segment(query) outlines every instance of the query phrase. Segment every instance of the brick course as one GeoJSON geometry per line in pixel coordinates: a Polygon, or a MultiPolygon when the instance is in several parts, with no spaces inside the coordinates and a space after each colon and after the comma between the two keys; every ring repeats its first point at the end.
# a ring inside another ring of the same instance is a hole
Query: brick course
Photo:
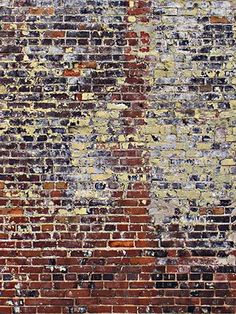
{"type": "Polygon", "coordinates": [[[0,103],[1,109],[0,132],[0,314],[35,313],[67,314],[80,313],[236,313],[235,290],[235,182],[235,106],[235,1],[129,0],[3,0],[0,4],[0,103]]]}

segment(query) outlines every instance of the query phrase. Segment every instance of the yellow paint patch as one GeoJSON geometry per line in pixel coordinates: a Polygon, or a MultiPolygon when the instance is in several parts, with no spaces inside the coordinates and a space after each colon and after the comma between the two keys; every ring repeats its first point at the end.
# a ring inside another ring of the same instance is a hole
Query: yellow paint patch
{"type": "Polygon", "coordinates": [[[119,77],[117,79],[117,84],[120,85],[124,84],[125,80],[125,78],[119,77]]]}
{"type": "Polygon", "coordinates": [[[224,166],[234,166],[236,163],[233,159],[225,159],[223,160],[222,160],[221,164],[224,166]]]}
{"type": "Polygon", "coordinates": [[[232,84],[235,85],[236,85],[236,77],[232,78],[232,84]]]}
{"type": "Polygon", "coordinates": [[[106,173],[91,174],[91,179],[96,181],[96,180],[100,181],[98,180],[104,180],[109,179],[112,175],[113,174],[111,170],[109,169],[108,168],[106,173]]]}
{"type": "Polygon", "coordinates": [[[87,143],[72,143],[72,150],[83,150],[87,147],[87,143]]]}
{"type": "Polygon", "coordinates": [[[79,209],[75,209],[71,211],[68,211],[64,209],[60,209],[58,213],[60,215],[64,216],[79,215],[85,215],[87,213],[86,208],[77,208],[79,209]]]}
{"type": "Polygon", "coordinates": [[[91,133],[92,132],[92,128],[88,127],[82,127],[77,129],[76,128],[76,132],[81,135],[87,135],[91,133]]]}
{"type": "Polygon", "coordinates": [[[134,23],[136,21],[136,17],[134,16],[129,16],[128,19],[129,22],[134,23]]]}
{"type": "Polygon", "coordinates": [[[129,1],[129,7],[132,8],[134,7],[134,1],[129,1]]]}
{"type": "Polygon", "coordinates": [[[84,118],[79,120],[79,125],[82,126],[88,126],[90,122],[90,118],[84,118]]]}
{"type": "Polygon", "coordinates": [[[73,48],[71,47],[66,47],[65,50],[66,53],[70,53],[73,52],[73,48]]]}
{"type": "Polygon", "coordinates": [[[211,143],[200,143],[198,144],[197,145],[197,149],[202,150],[210,150],[212,145],[211,143]]]}
{"type": "Polygon", "coordinates": [[[121,110],[126,109],[129,107],[125,104],[121,103],[120,104],[114,103],[110,103],[108,104],[107,105],[107,109],[114,110],[121,110]]]}
{"type": "Polygon", "coordinates": [[[181,199],[181,197],[189,199],[197,199],[199,198],[201,194],[200,191],[196,190],[177,190],[177,194],[179,198],[180,197],[181,199]]]}
{"type": "Polygon", "coordinates": [[[171,71],[159,70],[155,70],[155,74],[154,72],[155,78],[164,77],[168,77],[173,75],[173,72],[171,71]]]}
{"type": "Polygon", "coordinates": [[[233,62],[228,62],[226,65],[226,69],[230,70],[234,69],[235,65],[235,63],[233,62]]]}
{"type": "Polygon", "coordinates": [[[232,100],[229,102],[232,109],[236,109],[236,100],[232,100]]]}
{"type": "Polygon", "coordinates": [[[7,93],[7,90],[5,86],[0,86],[0,94],[4,94],[7,93]]]}
{"type": "MultiPolygon", "coordinates": [[[[235,135],[228,135],[230,136],[226,136],[226,141],[233,142],[235,142],[235,135]]],[[[235,132],[235,134],[236,134],[236,133],[235,132]]]]}
{"type": "Polygon", "coordinates": [[[82,100],[93,100],[94,98],[94,93],[82,93],[82,100]]]}
{"type": "Polygon", "coordinates": [[[28,126],[25,127],[27,134],[32,135],[34,135],[36,129],[35,126],[30,126],[32,125],[28,126]]]}
{"type": "Polygon", "coordinates": [[[75,214],[83,215],[87,214],[87,209],[85,208],[78,208],[80,209],[76,209],[74,210],[75,214]]]}

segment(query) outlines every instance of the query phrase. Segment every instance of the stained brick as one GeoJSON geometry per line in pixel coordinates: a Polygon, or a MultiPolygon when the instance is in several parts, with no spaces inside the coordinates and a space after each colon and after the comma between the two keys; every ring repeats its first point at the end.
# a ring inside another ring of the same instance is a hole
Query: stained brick
{"type": "Polygon", "coordinates": [[[211,16],[210,18],[210,22],[214,24],[230,24],[230,23],[226,17],[222,16],[211,16]]]}

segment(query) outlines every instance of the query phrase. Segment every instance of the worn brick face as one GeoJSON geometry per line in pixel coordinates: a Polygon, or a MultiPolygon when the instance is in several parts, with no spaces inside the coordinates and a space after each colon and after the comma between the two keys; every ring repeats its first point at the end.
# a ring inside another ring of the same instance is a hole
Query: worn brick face
{"type": "Polygon", "coordinates": [[[107,0],[2,0],[0,4],[0,170],[0,314],[35,313],[65,314],[86,313],[221,313],[234,314],[236,309],[235,258],[235,138],[236,134],[235,119],[235,1],[134,0],[130,1],[107,0]]]}

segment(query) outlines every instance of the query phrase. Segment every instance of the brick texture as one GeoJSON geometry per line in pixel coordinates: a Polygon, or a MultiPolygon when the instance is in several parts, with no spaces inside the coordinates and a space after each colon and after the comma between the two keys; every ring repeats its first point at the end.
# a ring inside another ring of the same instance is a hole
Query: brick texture
{"type": "Polygon", "coordinates": [[[0,314],[13,314],[140,313],[192,313],[199,314],[219,313],[236,314],[235,185],[236,164],[235,153],[236,125],[235,120],[236,99],[235,40],[235,1],[128,0],[0,0],[0,240],[0,314]]]}

